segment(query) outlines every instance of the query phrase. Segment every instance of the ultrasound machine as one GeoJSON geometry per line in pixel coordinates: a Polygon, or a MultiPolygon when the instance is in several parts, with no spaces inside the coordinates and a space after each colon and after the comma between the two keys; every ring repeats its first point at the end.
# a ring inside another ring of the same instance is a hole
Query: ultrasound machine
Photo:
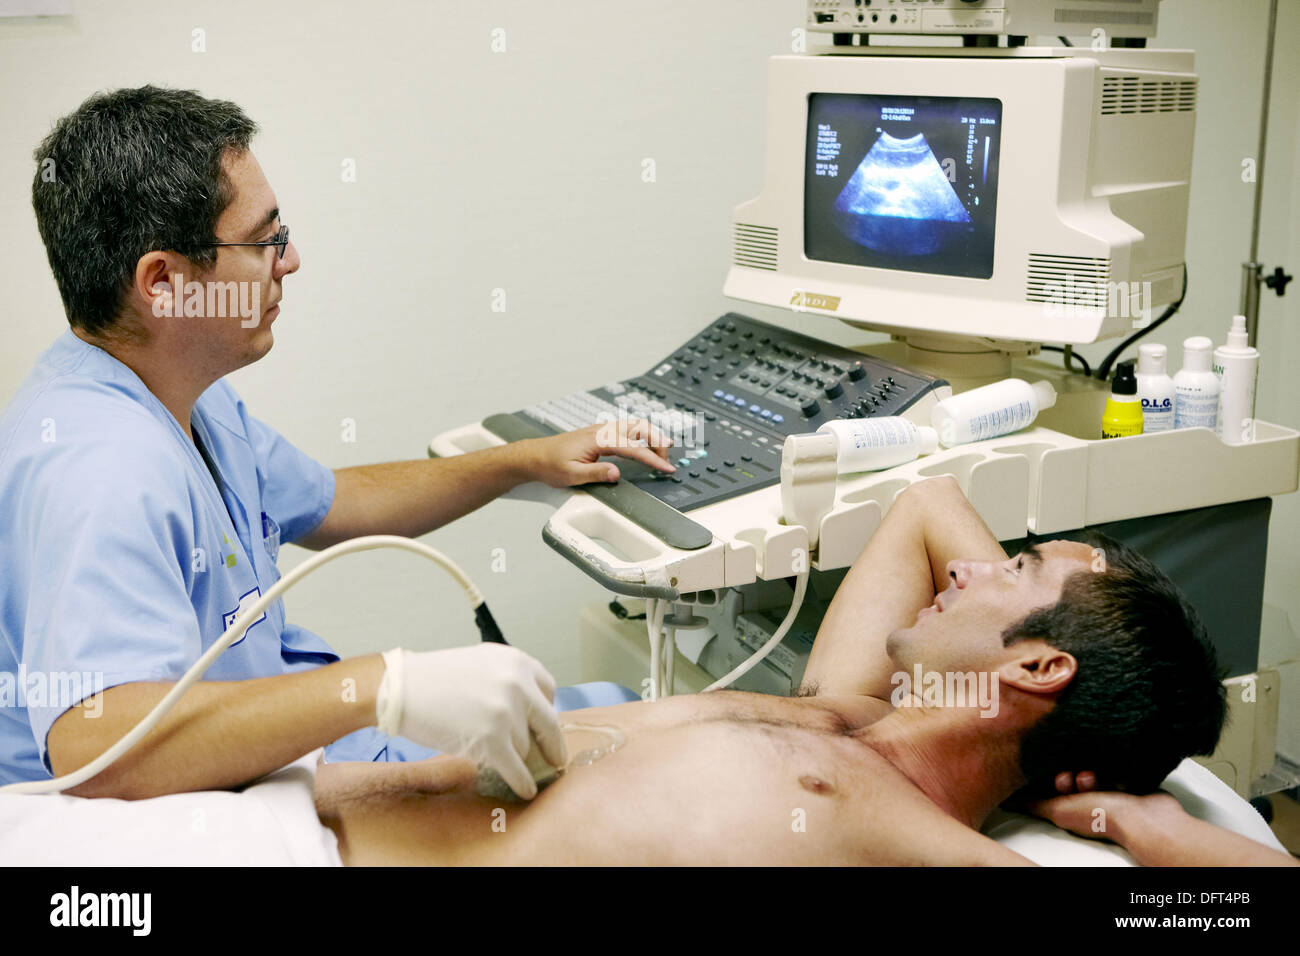
{"type": "MultiPolygon", "coordinates": [[[[1071,347],[1107,339],[1126,341],[1180,304],[1186,288],[1184,254],[1198,83],[1191,51],[1147,49],[1155,30],[1156,0],[937,0],[933,2],[808,0],[809,53],[774,56],[768,61],[764,188],[734,210],[725,294],[738,303],[640,374],[496,414],[436,436],[429,454],[444,456],[627,417],[648,419],[673,439],[671,475],[620,459],[620,481],[560,490],[525,485],[514,494],[554,508],[542,531],[545,542],[617,598],[582,615],[584,677],[647,687],[653,696],[722,685],[786,695],[797,689],[821,612],[900,491],[916,480],[950,474],[1008,550],[1031,535],[1070,538],[1096,527],[1147,552],[1190,594],[1232,594],[1199,607],[1232,675],[1256,672],[1270,497],[1295,490],[1300,469],[1300,432],[1260,420],[1252,443],[1229,447],[1204,428],[1101,441],[1098,427],[1109,384],[1076,370],[1071,347]],[[928,426],[933,406],[951,394],[1009,377],[1051,381],[1059,400],[1023,432],[945,449],[886,471],[842,475],[814,534],[783,513],[781,487],[784,440],[836,419],[901,415],[928,426]],[[745,314],[744,302],[821,316],[889,335],[887,343],[848,349],[745,314]],[[1026,36],[1090,32],[1104,39],[1089,46],[1029,46],[1026,36]],[[909,35],[914,45],[879,45],[884,34],[909,35]]],[[[1219,771],[1242,793],[1263,773],[1243,751],[1220,759],[1219,771]]],[[[1237,718],[1267,734],[1267,712],[1237,718]]]]}

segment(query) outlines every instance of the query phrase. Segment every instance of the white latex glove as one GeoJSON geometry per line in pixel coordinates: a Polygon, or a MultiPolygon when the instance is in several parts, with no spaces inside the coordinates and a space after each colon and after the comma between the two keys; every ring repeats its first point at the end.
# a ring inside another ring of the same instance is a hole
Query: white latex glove
{"type": "Polygon", "coordinates": [[[538,792],[533,773],[525,764],[534,737],[541,756],[554,767],[563,767],[568,757],[554,706],[555,680],[535,658],[513,647],[492,642],[428,653],[397,649],[383,653],[386,669],[377,696],[377,727],[389,736],[401,736],[438,751],[461,755],[495,769],[518,796],[531,800],[538,792]]]}

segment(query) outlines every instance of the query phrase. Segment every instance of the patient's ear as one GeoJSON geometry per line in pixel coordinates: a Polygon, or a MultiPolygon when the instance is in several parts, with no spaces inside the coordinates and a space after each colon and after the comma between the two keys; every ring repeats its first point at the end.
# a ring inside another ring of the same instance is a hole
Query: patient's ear
{"type": "Polygon", "coordinates": [[[1000,682],[1030,693],[1049,695],[1061,693],[1076,675],[1078,667],[1077,660],[1070,654],[1055,648],[1040,640],[1026,640],[1015,643],[1010,649],[1016,656],[1002,664],[998,671],[1000,682]]]}

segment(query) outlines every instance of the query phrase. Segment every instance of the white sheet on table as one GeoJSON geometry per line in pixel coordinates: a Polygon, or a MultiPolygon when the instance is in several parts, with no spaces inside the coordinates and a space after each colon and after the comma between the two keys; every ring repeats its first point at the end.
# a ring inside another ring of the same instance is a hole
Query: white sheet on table
{"type": "Polygon", "coordinates": [[[204,791],[133,801],[82,798],[62,795],[0,795],[0,865],[100,866],[341,866],[334,834],[319,822],[312,799],[317,750],[239,792],[204,791]]]}
{"type": "MultiPolygon", "coordinates": [[[[128,866],[133,865],[267,866],[340,865],[335,836],[317,818],[312,795],[318,750],[239,793],[207,792],[173,795],[135,802],[60,796],[0,795],[0,865],[128,866]]],[[[1128,853],[1113,844],[1076,837],[1043,820],[999,811],[985,827],[983,832],[1036,863],[1048,866],[1133,866],[1128,853]]],[[[1255,810],[1208,770],[1188,758],[1166,780],[1164,785],[1192,815],[1282,851],[1283,847],[1255,810]]]]}

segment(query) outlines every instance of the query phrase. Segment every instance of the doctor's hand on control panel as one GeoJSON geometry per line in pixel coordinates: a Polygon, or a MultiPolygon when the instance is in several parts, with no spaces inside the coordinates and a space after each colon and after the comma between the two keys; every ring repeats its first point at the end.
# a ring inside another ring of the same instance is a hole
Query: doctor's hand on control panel
{"type": "Polygon", "coordinates": [[[676,467],[666,460],[667,451],[673,444],[672,440],[644,419],[602,422],[554,436],[525,440],[519,443],[532,449],[534,457],[533,472],[537,479],[553,487],[559,488],[594,482],[612,482],[619,480],[620,472],[615,463],[599,461],[602,456],[617,455],[669,473],[676,471],[676,467]]]}

